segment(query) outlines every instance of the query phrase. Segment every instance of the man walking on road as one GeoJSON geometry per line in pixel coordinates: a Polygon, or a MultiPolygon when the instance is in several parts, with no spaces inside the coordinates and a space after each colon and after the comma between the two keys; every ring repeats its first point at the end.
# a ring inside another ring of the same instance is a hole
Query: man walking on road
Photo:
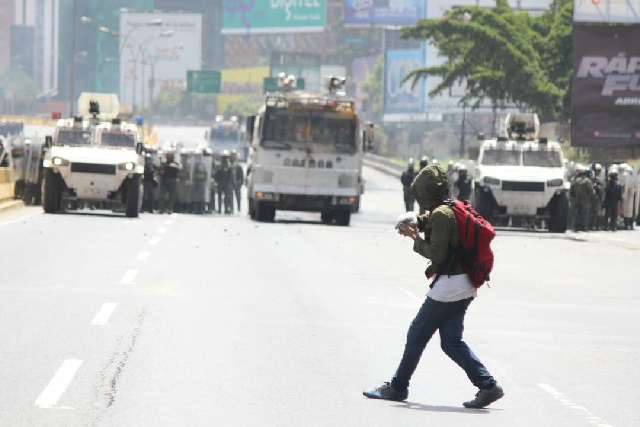
{"type": "Polygon", "coordinates": [[[401,182],[403,186],[403,193],[405,208],[407,212],[413,211],[414,207],[415,199],[411,192],[410,187],[416,175],[414,168],[414,161],[412,157],[408,161],[407,171],[406,169],[401,175],[401,182]]]}
{"type": "Polygon", "coordinates": [[[466,408],[483,408],[503,397],[504,392],[479,359],[462,339],[464,319],[468,307],[477,294],[477,290],[453,254],[460,245],[460,239],[456,217],[451,207],[443,203],[449,194],[449,186],[446,172],[439,165],[431,165],[422,170],[411,185],[411,189],[421,207],[425,208],[427,212],[423,215],[407,220],[410,213],[400,216],[397,226],[401,235],[414,239],[413,251],[432,261],[432,265],[427,269],[427,276],[436,275],[430,286],[426,299],[410,326],[402,359],[390,382],[385,382],[382,386],[364,391],[364,395],[369,398],[402,401],[407,399],[410,380],[417,367],[423,352],[434,333],[439,330],[442,350],[464,370],[471,381],[479,390],[474,399],[463,403],[466,408]],[[426,234],[424,239],[419,236],[420,230],[426,234]]]}

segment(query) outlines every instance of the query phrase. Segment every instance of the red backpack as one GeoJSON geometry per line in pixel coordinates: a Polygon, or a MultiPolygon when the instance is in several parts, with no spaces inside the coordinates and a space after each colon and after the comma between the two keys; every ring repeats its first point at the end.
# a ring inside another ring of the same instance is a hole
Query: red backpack
{"type": "Polygon", "coordinates": [[[463,201],[457,200],[447,200],[445,203],[453,209],[458,225],[461,245],[456,255],[458,260],[476,288],[482,286],[485,282],[490,280],[489,275],[492,270],[494,262],[494,255],[490,245],[496,234],[492,225],[485,219],[473,208],[468,200],[463,201]]]}

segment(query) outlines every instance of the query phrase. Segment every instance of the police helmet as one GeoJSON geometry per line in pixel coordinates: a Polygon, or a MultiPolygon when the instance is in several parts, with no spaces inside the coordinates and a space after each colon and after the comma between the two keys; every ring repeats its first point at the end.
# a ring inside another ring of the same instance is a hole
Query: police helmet
{"type": "Polygon", "coordinates": [[[429,162],[429,160],[427,156],[422,156],[419,163],[420,164],[420,168],[423,168],[427,166],[429,162]]]}
{"type": "Polygon", "coordinates": [[[602,172],[602,165],[598,163],[595,163],[593,167],[593,168],[598,174],[601,170],[602,172]]]}
{"type": "Polygon", "coordinates": [[[458,166],[458,172],[463,172],[461,171],[467,172],[468,168],[466,167],[468,166],[463,163],[460,163],[458,166]]]}
{"type": "Polygon", "coordinates": [[[230,157],[230,153],[228,149],[227,151],[226,149],[221,152],[221,157],[230,157]]]}
{"type": "Polygon", "coordinates": [[[408,166],[413,167],[414,165],[414,160],[413,158],[409,158],[407,164],[408,166]]]}

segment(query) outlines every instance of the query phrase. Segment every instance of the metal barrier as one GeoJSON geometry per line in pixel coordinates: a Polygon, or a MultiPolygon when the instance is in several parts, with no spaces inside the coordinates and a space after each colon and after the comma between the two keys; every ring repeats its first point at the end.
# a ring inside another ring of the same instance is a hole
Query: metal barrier
{"type": "Polygon", "coordinates": [[[404,166],[397,163],[387,158],[369,153],[366,153],[364,157],[364,164],[369,167],[370,167],[379,171],[399,178],[405,168],[404,166]]]}

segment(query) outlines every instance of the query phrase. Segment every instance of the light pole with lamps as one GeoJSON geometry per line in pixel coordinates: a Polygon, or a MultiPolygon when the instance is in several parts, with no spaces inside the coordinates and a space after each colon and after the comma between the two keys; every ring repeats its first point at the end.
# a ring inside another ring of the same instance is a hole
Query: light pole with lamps
{"type": "MultiPolygon", "coordinates": [[[[145,49],[149,43],[158,38],[165,37],[173,37],[174,31],[172,30],[166,30],[152,36],[150,36],[138,44],[138,48],[134,57],[133,58],[134,63],[133,96],[133,109],[134,115],[136,108],[137,88],[136,84],[137,80],[137,65],[139,59],[143,60],[142,56],[146,53],[145,49]]],[[[144,65],[143,70],[142,80],[143,80],[142,92],[143,104],[144,102],[144,65]]]]}
{"type": "MultiPolygon", "coordinates": [[[[163,24],[163,20],[159,18],[150,20],[144,23],[133,26],[123,35],[119,32],[113,30],[108,27],[97,22],[93,18],[86,16],[82,16],[80,21],[84,24],[93,24],[98,26],[99,31],[114,36],[120,36],[121,39],[118,50],[118,56],[119,70],[118,74],[120,82],[119,81],[120,95],[123,99],[121,100],[124,101],[124,86],[125,84],[124,79],[121,79],[121,72],[122,54],[126,46],[130,44],[129,39],[133,32],[138,29],[145,26],[160,26],[163,24]]],[[[122,14],[128,11],[125,9],[121,9],[122,14]]]]}

